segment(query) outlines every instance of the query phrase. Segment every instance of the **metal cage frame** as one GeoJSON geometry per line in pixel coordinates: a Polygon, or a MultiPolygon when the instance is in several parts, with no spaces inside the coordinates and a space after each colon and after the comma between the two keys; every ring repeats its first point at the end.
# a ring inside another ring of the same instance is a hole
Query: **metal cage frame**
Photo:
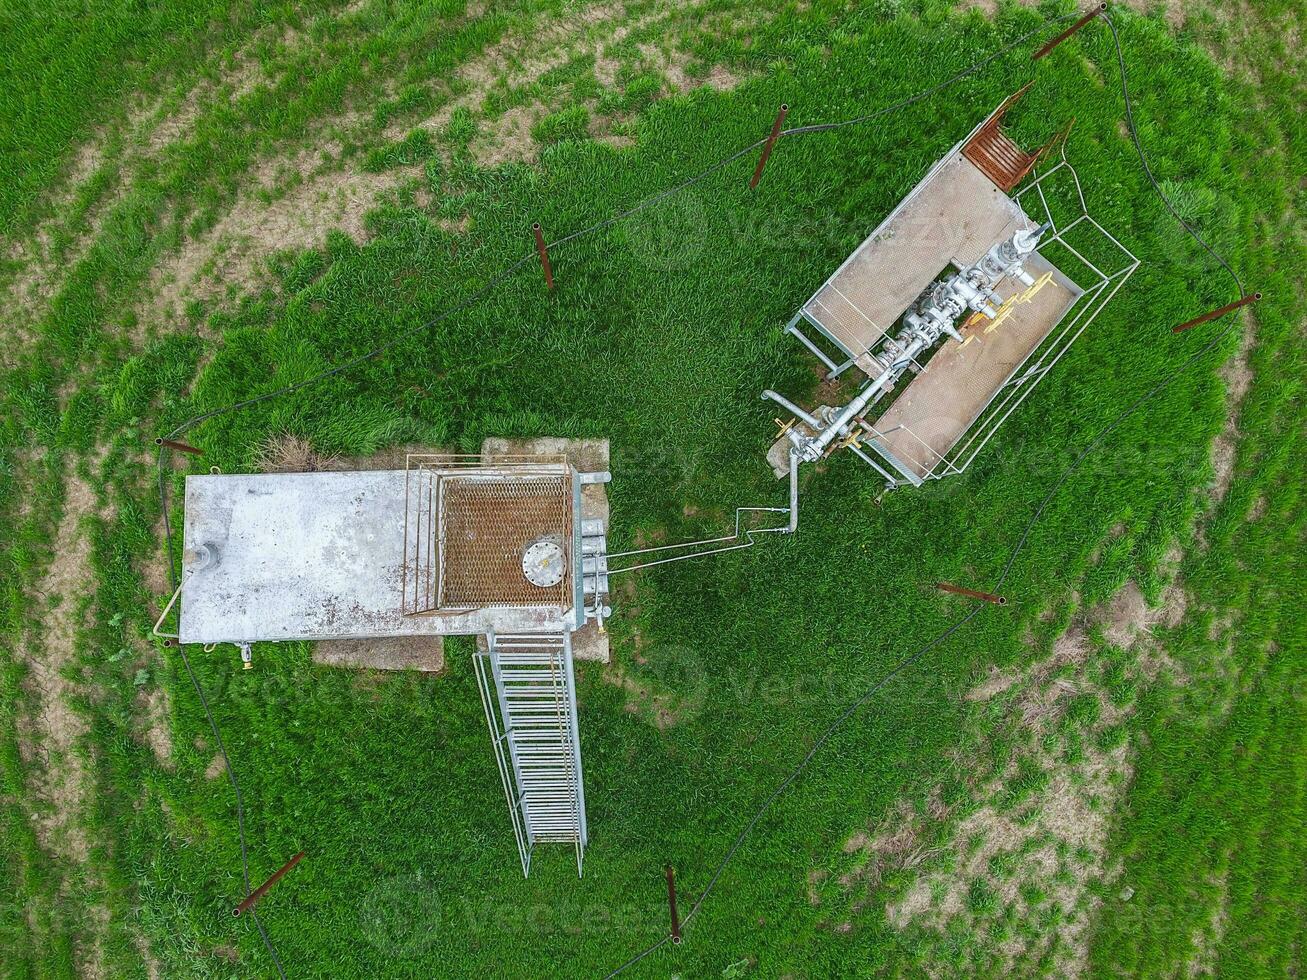
{"type": "MultiPolygon", "coordinates": [[[[858,421],[865,435],[861,445],[876,452],[890,465],[882,466],[855,446],[855,454],[884,478],[888,487],[913,485],[962,473],[1010,415],[1108,304],[1141,263],[1131,251],[1089,214],[1081,181],[1066,156],[1066,141],[1062,138],[1057,159],[1051,166],[1034,168],[1033,175],[1011,197],[1026,214],[1043,214],[1043,220],[1035,224],[1053,223],[1040,245],[1041,256],[1060,247],[1078,267],[1073,276],[1060,255],[1055,268],[1079,293],[1046,334],[1012,370],[945,452],[937,452],[905,425],[882,430],[863,418],[858,421]],[[909,476],[909,469],[876,442],[886,436],[899,431],[907,433],[929,456],[912,460],[925,474],[909,476]],[[1059,220],[1049,196],[1057,197],[1052,185],[1066,182],[1071,213],[1059,220]],[[1115,260],[1110,263],[1096,253],[1097,263],[1084,253],[1092,251],[1089,239],[1096,239],[1115,260]]],[[[864,357],[874,357],[868,348],[854,350],[807,313],[808,308],[857,256],[856,249],[823,283],[788,323],[785,331],[795,337],[828,368],[827,378],[833,380],[864,357]],[[849,357],[838,364],[798,327],[801,321],[815,329],[823,337],[849,357]]],[[[919,183],[872,232],[871,238],[892,222],[948,160],[984,126],[983,122],[932,165],[919,183]]],[[[889,399],[880,405],[882,414],[894,401],[889,399]]]]}
{"type": "Polygon", "coordinates": [[[564,456],[496,456],[489,462],[481,454],[406,454],[404,556],[402,575],[403,614],[408,616],[467,612],[484,608],[514,606],[542,606],[564,610],[572,608],[580,585],[573,567],[579,531],[579,479],[564,456]],[[563,551],[563,581],[538,597],[525,595],[481,602],[449,601],[446,560],[450,497],[484,487],[539,486],[542,493],[555,492],[548,484],[557,484],[558,526],[547,529],[558,534],[563,551]]]}
{"type": "MultiPolygon", "coordinates": [[[[1042,256],[1059,245],[1089,274],[1090,285],[1083,285],[1061,264],[1054,266],[1081,292],[1044,337],[996,389],[948,450],[938,454],[906,426],[880,430],[873,421],[862,426],[872,440],[902,429],[936,459],[913,460],[927,470],[920,482],[959,474],[965,471],[1012,413],[1101,312],[1140,265],[1140,259],[1089,214],[1081,182],[1073,166],[1067,161],[1064,142],[1055,165],[1039,172],[1012,197],[1026,210],[1042,213],[1044,221],[1053,226],[1039,246],[1042,256]],[[1069,221],[1059,223],[1049,200],[1051,178],[1064,171],[1069,178],[1076,210],[1069,221]],[[1102,256],[1097,264],[1083,253],[1090,250],[1086,235],[1103,243],[1122,260],[1105,270],[1102,256]],[[1038,209],[1029,205],[1037,200],[1038,209]]],[[[896,487],[913,481],[893,475],[891,482],[896,487]]],[[[876,450],[876,443],[870,440],[863,444],[876,450]]]]}

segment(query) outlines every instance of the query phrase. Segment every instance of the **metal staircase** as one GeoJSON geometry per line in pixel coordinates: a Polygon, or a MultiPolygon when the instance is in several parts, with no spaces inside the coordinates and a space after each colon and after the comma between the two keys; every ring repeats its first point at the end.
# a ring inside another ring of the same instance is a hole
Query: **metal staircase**
{"type": "Polygon", "coordinates": [[[562,842],[574,845],[579,876],[587,837],[583,783],[576,713],[575,687],[570,632],[486,634],[486,648],[474,657],[478,683],[525,876],[529,874],[531,857],[536,842],[562,842]]]}

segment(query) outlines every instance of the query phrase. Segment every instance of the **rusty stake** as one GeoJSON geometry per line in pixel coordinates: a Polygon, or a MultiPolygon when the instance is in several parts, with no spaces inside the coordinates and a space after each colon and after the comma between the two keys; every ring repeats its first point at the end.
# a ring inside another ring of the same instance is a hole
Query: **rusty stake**
{"type": "Polygon", "coordinates": [[[942,582],[937,582],[936,586],[939,590],[969,597],[1000,605],[1007,605],[1006,597],[974,590],[942,582]]]}
{"type": "Polygon", "coordinates": [[[202,450],[184,443],[159,437],[155,439],[156,445],[165,447],[198,456],[203,454],[202,450]]]}
{"type": "Polygon", "coordinates": [[[265,882],[251,893],[237,906],[233,910],[233,916],[238,917],[250,908],[262,898],[270,888],[274,885],[303,858],[305,852],[301,851],[295,855],[288,861],[265,882]]]}
{"type": "Polygon", "coordinates": [[[545,241],[540,223],[536,222],[532,226],[535,242],[542,266],[548,290],[552,291],[554,287],[552,270],[545,241]]]}
{"type": "Polygon", "coordinates": [[[1171,332],[1179,333],[1196,326],[1218,318],[1234,310],[1259,300],[1262,296],[1261,292],[1257,292],[1186,322],[1173,327],[1171,332]]]}
{"type": "Polygon", "coordinates": [[[671,922],[671,937],[673,944],[679,945],[681,941],[680,921],[678,914],[673,868],[670,864],[665,866],[665,874],[668,891],[668,897],[671,922]]]}
{"type": "Polygon", "coordinates": [[[749,185],[751,191],[758,185],[764,168],[772,151],[774,145],[780,135],[781,129],[789,109],[788,104],[781,104],[772,128],[754,172],[749,185]]]}
{"type": "Polygon", "coordinates": [[[1092,20],[1107,10],[1107,3],[1101,2],[1095,6],[1086,14],[1070,27],[1052,39],[1042,47],[1032,56],[1032,60],[1037,61],[1043,58],[1064,41],[1084,27],[1092,20]]]}

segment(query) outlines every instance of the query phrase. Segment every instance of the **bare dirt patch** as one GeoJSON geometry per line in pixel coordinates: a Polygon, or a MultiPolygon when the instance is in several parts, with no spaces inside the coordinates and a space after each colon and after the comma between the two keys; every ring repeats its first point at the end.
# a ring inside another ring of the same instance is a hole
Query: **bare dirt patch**
{"type": "Polygon", "coordinates": [[[1227,417],[1222,431],[1213,444],[1212,457],[1214,475],[1211,496],[1214,503],[1223,500],[1233,480],[1239,434],[1238,427],[1241,406],[1253,382],[1253,374],[1249,361],[1250,354],[1256,343],[1256,321],[1250,313],[1243,317],[1243,329],[1238,350],[1223,366],[1220,375],[1226,387],[1227,417]]]}
{"type": "MultiPolygon", "coordinates": [[[[92,847],[84,822],[94,796],[94,782],[81,753],[85,750],[88,725],[74,706],[84,693],[82,684],[76,679],[76,638],[83,624],[83,598],[91,593],[91,544],[85,524],[96,512],[95,491],[70,467],[65,493],[64,511],[55,537],[53,557],[37,592],[58,602],[45,614],[41,633],[27,643],[28,674],[25,684],[36,710],[23,726],[40,750],[34,757],[42,762],[30,769],[31,795],[38,805],[33,820],[38,842],[66,870],[65,889],[72,889],[75,878],[95,886],[99,879],[91,860],[92,847]]],[[[88,906],[94,927],[89,942],[77,942],[75,950],[80,976],[103,977],[102,945],[109,914],[101,904],[88,906]]],[[[92,458],[92,473],[98,470],[103,455],[92,458]]]]}
{"type": "Polygon", "coordinates": [[[104,229],[106,219],[127,192],[132,179],[144,163],[159,160],[167,149],[190,132],[212,87],[204,82],[188,91],[177,108],[171,110],[166,95],[139,96],[121,123],[103,126],[75,151],[67,174],[51,187],[49,199],[50,217],[40,222],[26,239],[15,239],[8,251],[8,257],[23,267],[9,289],[9,297],[27,325],[36,322],[48,310],[51,300],[67,281],[69,273],[87,254],[104,229]],[[74,215],[74,201],[103,167],[112,167],[109,183],[83,216],[74,215]],[[55,251],[55,237],[61,230],[69,234],[75,221],[85,222],[85,228],[77,232],[62,250],[55,251]],[[121,138],[121,147],[111,159],[109,149],[115,137],[121,138]]]}
{"type": "Polygon", "coordinates": [[[168,701],[166,690],[161,687],[155,687],[138,699],[138,716],[144,719],[144,741],[151,749],[159,763],[168,769],[174,768],[168,701]]]}
{"type": "Polygon", "coordinates": [[[975,938],[985,952],[1011,967],[1020,957],[1047,957],[1058,976],[1081,976],[1087,971],[1088,929],[1102,900],[1098,896],[1122,871],[1107,858],[1111,822],[1133,773],[1130,743],[1100,737],[1126,720],[1133,708],[1116,706],[1095,676],[1091,630],[1102,629],[1105,640],[1139,654],[1138,674],[1149,675],[1166,659],[1151,638],[1149,627],[1176,615],[1175,602],[1151,609],[1133,582],[1111,601],[1078,616],[1045,657],[1024,668],[994,671],[966,695],[967,701],[999,703],[1013,726],[1000,736],[1014,742],[1002,774],[979,783],[970,774],[974,759],[955,760],[969,787],[969,799],[951,809],[964,815],[950,823],[949,812],[935,793],[921,812],[901,802],[881,830],[850,841],[850,848],[873,857],[841,882],[865,895],[854,908],[881,902],[893,927],[922,929],[928,944],[944,943],[960,929],[975,938]],[[1014,907],[1022,925],[996,946],[986,937],[994,915],[1014,907]],[[887,871],[919,868],[908,884],[888,893],[875,887],[887,871]],[[1055,931],[1038,927],[1051,913],[1061,923],[1055,931]],[[1075,751],[1067,748],[1068,731],[1074,731],[1075,751]]]}
{"type": "MultiPolygon", "coordinates": [[[[107,217],[125,196],[144,166],[159,163],[171,149],[189,138],[202,114],[215,104],[231,102],[274,80],[269,68],[251,53],[257,44],[273,39],[272,30],[278,30],[281,44],[292,48],[302,36],[292,29],[278,27],[257,32],[246,47],[232,54],[228,61],[212,66],[213,78],[202,78],[188,88],[136,96],[120,122],[102,125],[89,140],[76,149],[66,175],[53,185],[49,197],[50,217],[39,224],[27,238],[12,242],[6,256],[22,266],[7,292],[23,324],[29,325],[45,314],[53,297],[66,282],[68,275],[100,237],[107,217]],[[62,251],[54,251],[55,232],[71,229],[73,201],[103,167],[113,165],[112,179],[80,221],[86,222],[62,251]],[[120,148],[111,160],[109,149],[116,139],[120,148]]],[[[329,20],[339,15],[334,11],[324,16],[329,20]]],[[[21,339],[30,342],[30,333],[21,339]]]]}
{"type": "Polygon", "coordinates": [[[442,636],[403,636],[365,639],[321,640],[314,643],[312,657],[314,663],[324,666],[343,668],[361,668],[390,671],[412,670],[425,673],[443,673],[445,666],[442,636]]]}
{"type": "Polygon", "coordinates": [[[966,700],[973,701],[987,701],[1005,691],[1018,681],[1019,677],[1012,673],[1003,671],[995,667],[991,668],[990,675],[980,684],[968,692],[965,696],[966,700]]]}
{"type": "Polygon", "coordinates": [[[270,281],[263,264],[273,253],[321,247],[329,231],[337,229],[359,244],[366,239],[365,218],[385,194],[416,175],[416,168],[404,167],[379,173],[350,169],[320,171],[318,158],[310,152],[294,159],[301,179],[267,204],[260,197],[260,192],[276,195],[284,180],[286,161],[265,162],[253,169],[248,186],[212,228],[182,245],[178,252],[167,256],[152,270],[144,304],[138,312],[143,325],[165,324],[181,318],[189,301],[218,302],[231,290],[244,292],[270,281]]]}
{"type": "Polygon", "coordinates": [[[216,780],[224,774],[225,770],[225,764],[221,752],[215,754],[206,768],[204,773],[206,780],[216,780]]]}
{"type": "Polygon", "coordinates": [[[1195,930],[1191,938],[1193,952],[1185,966],[1185,973],[1190,977],[1216,976],[1219,956],[1219,949],[1228,928],[1230,896],[1228,878],[1223,876],[1216,884],[1221,897],[1215,902],[1208,922],[1195,930]]]}
{"type": "Polygon", "coordinates": [[[682,712],[675,695],[669,692],[656,691],[652,685],[642,683],[627,674],[618,665],[611,665],[603,673],[604,680],[627,691],[628,698],[624,710],[631,714],[641,716],[652,722],[661,732],[670,729],[682,721],[682,712]]]}

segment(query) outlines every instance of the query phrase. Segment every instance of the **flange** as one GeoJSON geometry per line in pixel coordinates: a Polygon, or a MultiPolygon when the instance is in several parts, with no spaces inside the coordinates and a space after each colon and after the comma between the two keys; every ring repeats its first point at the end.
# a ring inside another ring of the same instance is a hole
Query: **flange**
{"type": "Polygon", "coordinates": [[[532,543],[524,550],[522,558],[522,567],[525,578],[534,586],[545,588],[556,586],[562,581],[564,574],[564,553],[560,542],[552,538],[545,538],[532,543]]]}

